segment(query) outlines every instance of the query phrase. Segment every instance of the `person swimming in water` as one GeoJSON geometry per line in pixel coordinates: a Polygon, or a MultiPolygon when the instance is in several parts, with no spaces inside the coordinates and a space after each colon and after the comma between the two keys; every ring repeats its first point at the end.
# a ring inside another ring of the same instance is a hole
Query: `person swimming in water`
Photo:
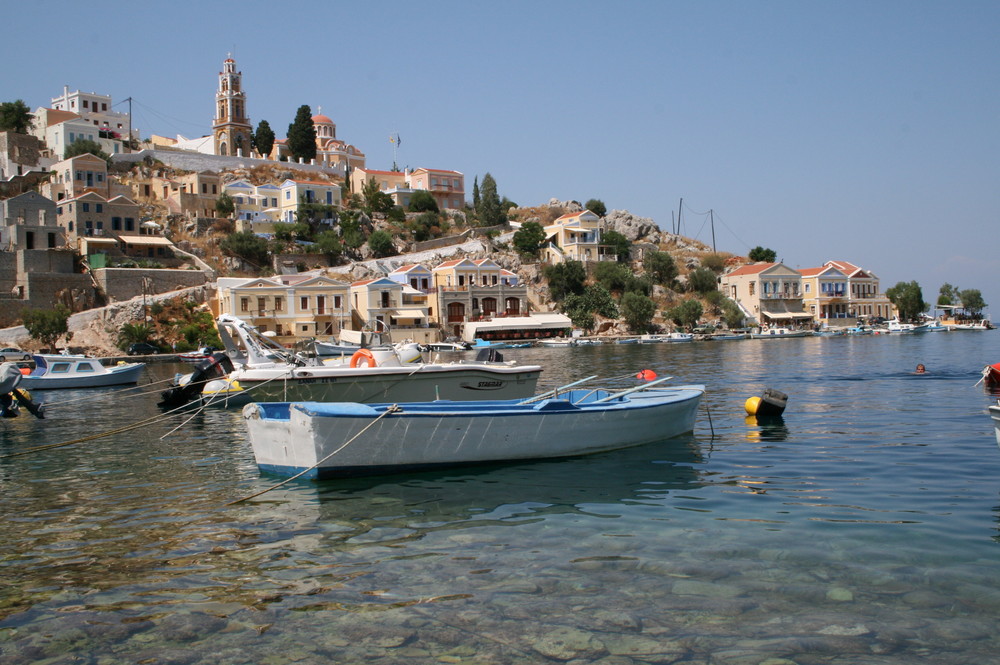
{"type": "Polygon", "coordinates": [[[916,367],[915,373],[919,374],[923,374],[926,373],[926,369],[924,365],[919,363],[916,367]]]}

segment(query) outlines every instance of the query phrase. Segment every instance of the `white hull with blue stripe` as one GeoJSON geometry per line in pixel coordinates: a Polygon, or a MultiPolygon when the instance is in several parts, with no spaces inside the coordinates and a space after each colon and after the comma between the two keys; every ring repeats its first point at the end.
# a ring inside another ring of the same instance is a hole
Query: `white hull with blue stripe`
{"type": "Polygon", "coordinates": [[[459,402],[443,401],[396,404],[375,404],[312,402],[255,403],[245,406],[243,414],[257,463],[263,471],[314,478],[372,474],[418,468],[583,455],[639,445],[691,432],[705,386],[695,385],[612,394],[602,390],[572,390],[548,399],[459,402]]]}

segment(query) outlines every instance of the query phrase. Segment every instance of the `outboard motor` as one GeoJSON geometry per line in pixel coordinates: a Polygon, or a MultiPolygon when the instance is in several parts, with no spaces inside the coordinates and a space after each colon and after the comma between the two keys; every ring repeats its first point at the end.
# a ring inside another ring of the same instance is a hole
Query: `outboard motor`
{"type": "Polygon", "coordinates": [[[496,362],[498,363],[503,362],[503,356],[496,348],[486,348],[480,350],[477,354],[476,361],[481,362],[496,362]]]}
{"type": "Polygon", "coordinates": [[[157,406],[166,409],[176,408],[188,403],[200,395],[206,384],[210,381],[223,378],[234,369],[232,361],[225,352],[215,352],[208,358],[197,364],[193,373],[181,378],[177,385],[161,393],[161,400],[157,406]]]}
{"type": "Polygon", "coordinates": [[[23,376],[20,368],[14,363],[0,363],[0,417],[7,418],[17,417],[19,413],[19,407],[23,406],[37,418],[41,419],[45,416],[42,411],[42,406],[34,403],[26,391],[22,391],[17,388],[23,376]]]}

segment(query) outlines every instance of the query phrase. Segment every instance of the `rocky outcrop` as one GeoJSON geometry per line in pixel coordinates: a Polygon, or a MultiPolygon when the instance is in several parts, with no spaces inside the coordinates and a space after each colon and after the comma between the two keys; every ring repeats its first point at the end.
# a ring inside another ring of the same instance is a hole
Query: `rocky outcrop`
{"type": "Polygon", "coordinates": [[[612,210],[604,218],[606,230],[613,230],[622,234],[633,243],[642,240],[649,242],[660,242],[660,229],[651,218],[639,217],[625,210],[612,210]]]}

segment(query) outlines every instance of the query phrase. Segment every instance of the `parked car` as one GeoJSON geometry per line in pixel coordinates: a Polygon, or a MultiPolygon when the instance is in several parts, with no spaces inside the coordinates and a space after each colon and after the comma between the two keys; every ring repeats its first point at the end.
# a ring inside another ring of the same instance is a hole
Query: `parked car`
{"type": "Polygon", "coordinates": [[[152,344],[143,342],[141,343],[135,343],[130,346],[127,351],[128,355],[148,355],[160,353],[160,349],[152,344]]]}
{"type": "Polygon", "coordinates": [[[0,362],[10,362],[31,361],[31,354],[15,347],[7,347],[0,350],[0,362]]]}

